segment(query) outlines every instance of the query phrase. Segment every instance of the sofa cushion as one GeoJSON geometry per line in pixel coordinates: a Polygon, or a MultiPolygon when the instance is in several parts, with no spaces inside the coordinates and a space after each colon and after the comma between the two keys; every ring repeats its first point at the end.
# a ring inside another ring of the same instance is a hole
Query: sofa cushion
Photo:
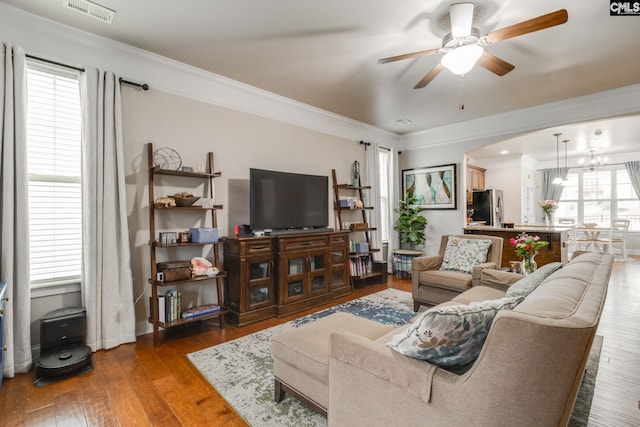
{"type": "Polygon", "coordinates": [[[553,262],[542,266],[532,273],[516,282],[509,287],[506,293],[506,297],[516,297],[521,296],[525,297],[531,293],[534,290],[548,277],[563,266],[563,264],[559,262],[553,262]]]}
{"type": "Polygon", "coordinates": [[[464,365],[476,359],[481,350],[493,320],[498,311],[504,309],[512,309],[519,303],[524,300],[524,297],[514,297],[463,304],[435,307],[426,311],[404,331],[394,336],[387,346],[400,353],[411,357],[428,361],[441,367],[451,367],[464,365]]]}
{"type": "Polygon", "coordinates": [[[473,270],[473,266],[479,264],[486,262],[489,249],[492,243],[492,240],[476,239],[468,239],[449,236],[440,270],[449,270],[460,271],[471,274],[473,270]]]}
{"type": "Polygon", "coordinates": [[[506,296],[504,290],[499,290],[491,287],[485,286],[475,286],[460,294],[452,299],[451,302],[455,304],[469,304],[473,302],[478,302],[488,300],[493,300],[503,298],[506,296]]]}
{"type": "Polygon", "coordinates": [[[456,290],[462,292],[472,287],[472,280],[473,278],[470,274],[458,271],[430,270],[419,273],[419,279],[420,283],[429,283],[430,286],[456,290]]]}

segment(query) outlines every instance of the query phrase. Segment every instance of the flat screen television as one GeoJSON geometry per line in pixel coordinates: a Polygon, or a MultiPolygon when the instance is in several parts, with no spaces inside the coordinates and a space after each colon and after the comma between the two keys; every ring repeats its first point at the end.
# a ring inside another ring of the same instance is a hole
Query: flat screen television
{"type": "Polygon", "coordinates": [[[252,230],[264,230],[320,229],[328,227],[328,177],[257,169],[250,168],[250,225],[252,230]]]}

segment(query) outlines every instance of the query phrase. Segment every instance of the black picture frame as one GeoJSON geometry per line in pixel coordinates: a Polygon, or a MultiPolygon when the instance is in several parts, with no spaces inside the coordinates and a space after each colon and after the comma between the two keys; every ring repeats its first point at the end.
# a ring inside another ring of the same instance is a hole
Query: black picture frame
{"type": "Polygon", "coordinates": [[[402,171],[402,179],[403,195],[414,195],[418,200],[417,205],[425,209],[453,210],[457,209],[457,164],[441,165],[410,169],[406,169],[402,171]]]}

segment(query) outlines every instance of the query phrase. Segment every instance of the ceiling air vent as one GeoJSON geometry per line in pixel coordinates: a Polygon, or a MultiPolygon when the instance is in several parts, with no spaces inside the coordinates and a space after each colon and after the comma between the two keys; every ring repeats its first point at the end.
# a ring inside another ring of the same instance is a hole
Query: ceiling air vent
{"type": "Polygon", "coordinates": [[[111,24],[115,15],[115,11],[93,2],[86,0],[63,0],[63,5],[82,14],[89,16],[106,23],[111,24]]]}

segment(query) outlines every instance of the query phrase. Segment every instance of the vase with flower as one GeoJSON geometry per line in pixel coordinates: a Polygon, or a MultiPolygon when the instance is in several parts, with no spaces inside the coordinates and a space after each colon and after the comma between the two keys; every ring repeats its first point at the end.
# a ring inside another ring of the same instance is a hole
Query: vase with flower
{"type": "Polygon", "coordinates": [[[538,205],[542,208],[544,216],[545,225],[550,226],[554,226],[553,215],[558,206],[557,202],[553,200],[538,200],[538,205]]]}
{"type": "Polygon", "coordinates": [[[537,264],[534,257],[539,253],[539,249],[548,245],[549,242],[541,240],[539,236],[529,236],[526,232],[522,232],[515,238],[511,238],[510,242],[515,248],[516,255],[522,259],[522,270],[523,274],[528,275],[534,272],[537,268],[537,264]]]}

